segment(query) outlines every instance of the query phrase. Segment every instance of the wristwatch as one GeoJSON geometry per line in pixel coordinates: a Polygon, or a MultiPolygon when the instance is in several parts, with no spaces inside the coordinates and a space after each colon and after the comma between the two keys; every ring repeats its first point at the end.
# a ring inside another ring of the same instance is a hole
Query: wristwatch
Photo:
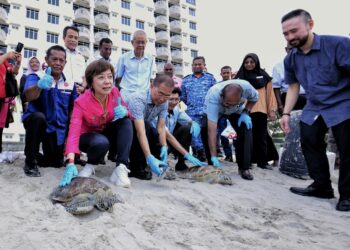
{"type": "Polygon", "coordinates": [[[247,108],[245,108],[241,111],[244,112],[249,115],[250,115],[251,110],[247,108]]]}

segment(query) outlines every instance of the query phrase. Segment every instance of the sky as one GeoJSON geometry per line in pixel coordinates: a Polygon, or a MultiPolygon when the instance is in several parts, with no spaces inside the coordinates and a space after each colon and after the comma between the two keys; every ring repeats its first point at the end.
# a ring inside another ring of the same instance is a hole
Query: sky
{"type": "Polygon", "coordinates": [[[225,65],[230,65],[234,70],[238,70],[245,55],[252,52],[256,53],[259,57],[261,66],[271,74],[273,66],[277,63],[282,60],[285,55],[284,48],[286,44],[285,40],[282,34],[282,30],[280,21],[282,16],[292,10],[300,8],[307,10],[311,15],[315,23],[313,31],[318,34],[324,34],[349,36],[350,32],[350,0],[241,0],[197,0],[198,39],[199,51],[199,55],[205,56],[208,71],[216,76],[217,80],[221,79],[220,74],[220,68],[225,65]]]}

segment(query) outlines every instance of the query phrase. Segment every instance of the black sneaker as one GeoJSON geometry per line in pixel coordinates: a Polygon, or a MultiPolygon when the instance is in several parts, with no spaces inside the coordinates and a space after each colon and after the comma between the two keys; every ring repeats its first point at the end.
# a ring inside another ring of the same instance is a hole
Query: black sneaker
{"type": "Polygon", "coordinates": [[[233,158],[232,155],[230,156],[226,156],[224,160],[229,162],[233,162],[233,158]]]}
{"type": "Polygon", "coordinates": [[[26,163],[23,169],[25,174],[27,175],[25,176],[34,177],[40,177],[41,175],[39,170],[36,164],[32,166],[30,166],[30,165],[26,163]]]}
{"type": "Polygon", "coordinates": [[[254,179],[252,174],[251,174],[249,169],[247,170],[243,170],[241,171],[240,169],[239,173],[243,179],[248,180],[252,180],[254,179]]]}
{"type": "Polygon", "coordinates": [[[152,178],[152,173],[149,171],[142,170],[140,171],[132,171],[127,175],[130,177],[139,178],[137,179],[146,180],[151,180],[152,178]]]}

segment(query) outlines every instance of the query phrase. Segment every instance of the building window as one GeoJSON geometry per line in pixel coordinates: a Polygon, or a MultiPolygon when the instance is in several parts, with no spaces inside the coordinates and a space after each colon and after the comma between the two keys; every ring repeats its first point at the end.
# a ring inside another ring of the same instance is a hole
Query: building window
{"type": "Polygon", "coordinates": [[[59,6],[59,0],[48,0],[48,4],[55,5],[55,6],[59,6]]]}
{"type": "Polygon", "coordinates": [[[25,134],[20,134],[19,137],[19,141],[22,143],[26,142],[25,141],[25,134]]]}
{"type": "Polygon", "coordinates": [[[196,36],[192,36],[191,34],[190,38],[190,42],[194,44],[197,44],[197,37],[196,36]]]}
{"type": "Polygon", "coordinates": [[[196,15],[196,10],[192,8],[189,8],[189,15],[194,16],[196,15]]]}
{"type": "Polygon", "coordinates": [[[59,16],[57,15],[52,14],[48,13],[48,23],[57,24],[59,24],[59,16]]]}
{"type": "Polygon", "coordinates": [[[143,31],[144,27],[144,22],[139,20],[136,20],[136,28],[138,29],[142,29],[143,31]]]}
{"type": "Polygon", "coordinates": [[[38,37],[38,30],[33,29],[29,28],[25,28],[25,37],[31,39],[37,40],[38,39],[37,35],[38,37]]]}
{"type": "Polygon", "coordinates": [[[131,18],[124,16],[122,16],[122,24],[130,26],[130,22],[131,24],[130,19],[131,18]]]}
{"type": "Polygon", "coordinates": [[[196,0],[186,0],[186,2],[192,5],[196,5],[196,0]]]}
{"type": "Polygon", "coordinates": [[[26,17],[32,19],[38,20],[39,11],[37,10],[32,9],[28,8],[26,10],[26,17]]]}
{"type": "Polygon", "coordinates": [[[13,135],[11,134],[4,134],[6,139],[12,139],[13,137],[13,135]]]}
{"type": "Polygon", "coordinates": [[[58,44],[58,34],[54,34],[54,33],[47,32],[47,42],[55,44],[58,44]]]}
{"type": "Polygon", "coordinates": [[[191,50],[191,57],[194,58],[198,56],[198,51],[196,50],[191,50]]]}
{"type": "Polygon", "coordinates": [[[121,7],[125,9],[130,9],[130,2],[122,0],[121,3],[121,7]]]}
{"type": "Polygon", "coordinates": [[[130,50],[122,48],[122,54],[129,52],[130,50]]]}
{"type": "Polygon", "coordinates": [[[130,33],[122,32],[122,40],[125,41],[130,42],[131,40],[131,34],[130,33]]]}
{"type": "Polygon", "coordinates": [[[195,30],[196,30],[196,23],[191,21],[189,23],[189,28],[195,30]]]}
{"type": "Polygon", "coordinates": [[[37,56],[37,50],[34,49],[24,48],[24,58],[29,58],[35,56],[37,56]]]}

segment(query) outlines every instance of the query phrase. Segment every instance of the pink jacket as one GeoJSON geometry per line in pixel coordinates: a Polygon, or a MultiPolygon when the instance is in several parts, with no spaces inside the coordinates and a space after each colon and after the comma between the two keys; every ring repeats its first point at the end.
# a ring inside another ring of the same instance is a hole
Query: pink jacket
{"type": "MultiPolygon", "coordinates": [[[[107,124],[111,123],[114,117],[114,109],[117,105],[118,97],[121,97],[119,90],[114,86],[111,92],[107,97],[106,102],[106,110],[104,110],[100,102],[96,98],[91,90],[86,91],[75,100],[74,105],[73,112],[71,116],[69,131],[65,150],[65,154],[72,153],[80,154],[79,145],[80,134],[81,135],[85,133],[98,132],[104,130],[107,124]]],[[[126,107],[125,103],[122,98],[121,103],[121,104],[126,107]]],[[[129,112],[128,116],[131,117],[131,113],[129,112]]]]}

